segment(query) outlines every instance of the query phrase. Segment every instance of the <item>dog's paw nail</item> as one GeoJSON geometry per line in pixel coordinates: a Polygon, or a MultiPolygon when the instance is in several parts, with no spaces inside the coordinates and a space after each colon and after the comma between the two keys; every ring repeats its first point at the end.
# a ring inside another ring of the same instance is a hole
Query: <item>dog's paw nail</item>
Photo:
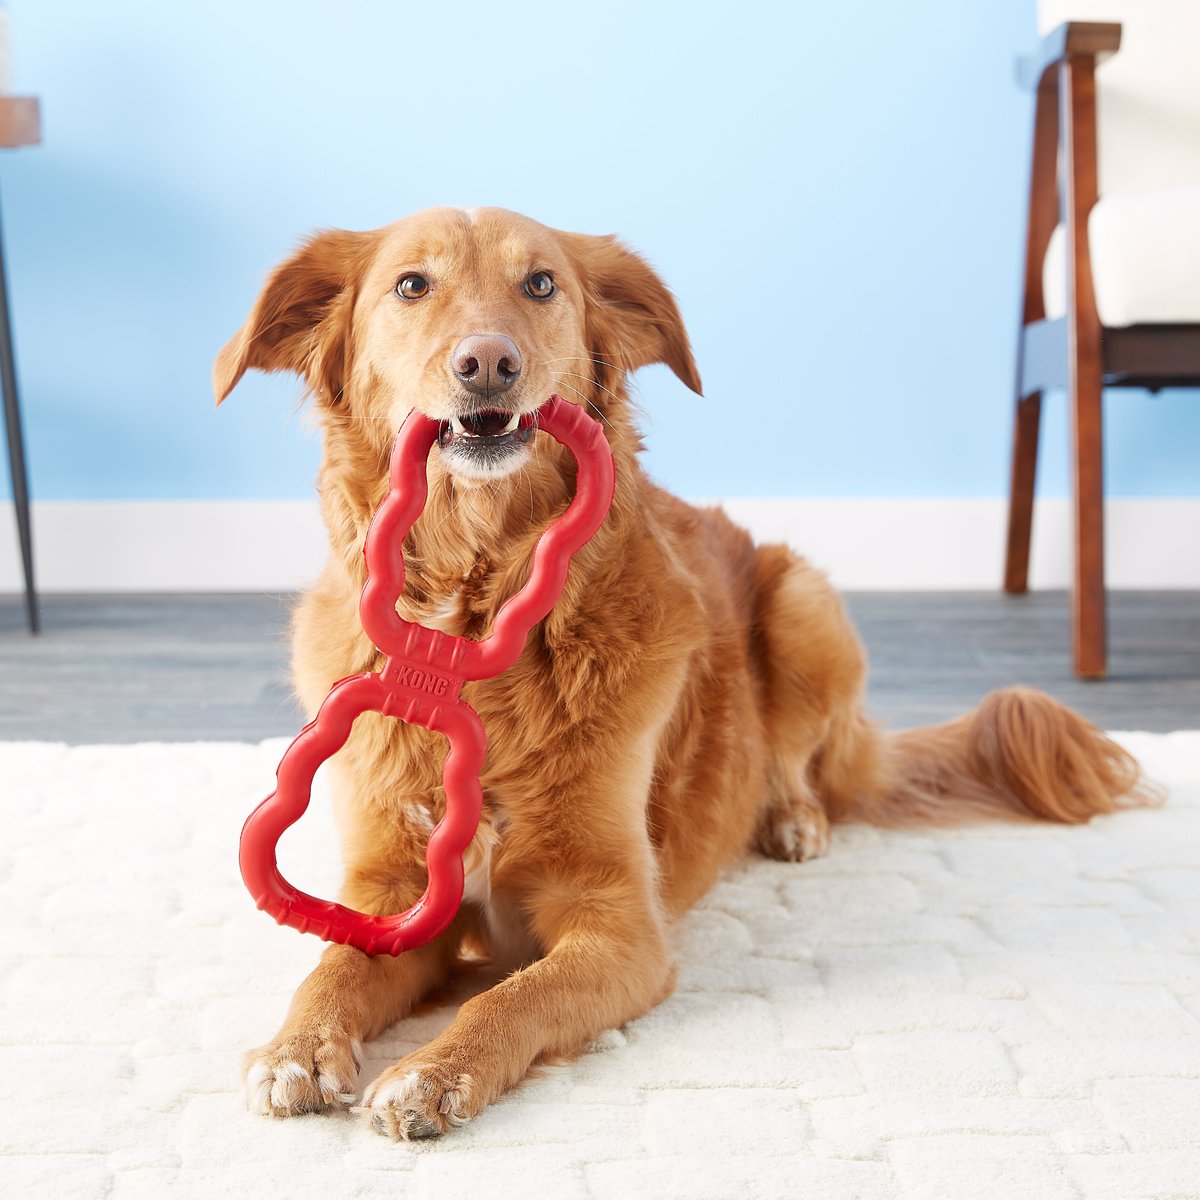
{"type": "Polygon", "coordinates": [[[416,1140],[433,1138],[441,1135],[442,1129],[427,1119],[412,1113],[405,1125],[403,1135],[406,1140],[416,1140]]]}

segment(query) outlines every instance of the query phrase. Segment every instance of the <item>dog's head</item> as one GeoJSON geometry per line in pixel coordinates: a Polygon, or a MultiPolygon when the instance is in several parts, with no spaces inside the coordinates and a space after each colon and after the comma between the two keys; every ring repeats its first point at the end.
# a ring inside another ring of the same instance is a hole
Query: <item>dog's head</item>
{"type": "Polygon", "coordinates": [[[529,452],[532,413],[554,392],[595,407],[604,415],[624,401],[624,374],[648,363],[663,362],[694,392],[701,386],[679,310],[668,289],[645,261],[612,238],[559,232],[502,209],[436,209],[416,214],[381,230],[359,233],[332,231],[316,235],[272,273],[244,325],[217,357],[213,384],[220,403],[249,368],[296,371],[328,415],[351,417],[361,434],[365,423],[381,446],[389,444],[401,422],[414,407],[441,423],[441,463],[463,482],[504,477],[521,468],[529,452]]]}

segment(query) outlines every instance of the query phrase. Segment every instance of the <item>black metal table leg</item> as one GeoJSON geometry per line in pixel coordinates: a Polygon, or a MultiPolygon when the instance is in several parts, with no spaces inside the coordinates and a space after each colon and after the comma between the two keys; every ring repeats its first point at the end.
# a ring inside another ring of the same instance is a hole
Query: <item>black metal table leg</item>
{"type": "Polygon", "coordinates": [[[3,248],[3,230],[0,222],[0,387],[3,393],[10,470],[24,575],[27,618],[31,633],[37,633],[40,626],[38,604],[34,580],[29,496],[11,325],[6,272],[3,248]]]}

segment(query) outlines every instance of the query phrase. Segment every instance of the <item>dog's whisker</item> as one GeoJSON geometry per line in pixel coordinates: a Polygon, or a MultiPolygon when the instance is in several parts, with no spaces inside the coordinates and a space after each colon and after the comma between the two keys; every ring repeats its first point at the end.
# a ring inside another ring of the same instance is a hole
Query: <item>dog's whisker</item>
{"type": "Polygon", "coordinates": [[[558,377],[561,379],[563,375],[567,375],[573,378],[578,379],[591,384],[607,394],[619,403],[623,401],[623,397],[611,389],[588,377],[574,372],[565,371],[560,373],[558,377]]]}
{"type": "MultiPolygon", "coordinates": [[[[623,365],[611,362],[595,355],[566,355],[540,359],[541,364],[546,364],[564,361],[586,361],[612,369],[622,371],[626,369],[623,365]]],[[[631,356],[654,349],[655,343],[648,342],[638,345],[629,344],[628,349],[631,356]]]]}
{"type": "Polygon", "coordinates": [[[610,428],[614,428],[611,423],[600,408],[585,394],[577,388],[572,385],[564,383],[563,386],[578,397],[583,402],[595,410],[598,418],[602,421],[610,428]]]}
{"type": "Polygon", "coordinates": [[[559,382],[562,387],[576,395],[594,410],[601,421],[611,429],[615,429],[615,427],[609,419],[594,401],[582,390],[577,386],[567,382],[560,377],[559,382]]]}
{"type": "Polygon", "coordinates": [[[592,356],[582,355],[568,355],[542,359],[536,365],[546,366],[562,362],[576,362],[589,363],[594,365],[607,367],[614,370],[623,370],[620,366],[592,356]]]}
{"type": "Polygon", "coordinates": [[[527,467],[522,467],[520,473],[526,484],[529,492],[530,508],[530,522],[533,523],[535,515],[535,504],[532,480],[530,479],[527,467]]]}

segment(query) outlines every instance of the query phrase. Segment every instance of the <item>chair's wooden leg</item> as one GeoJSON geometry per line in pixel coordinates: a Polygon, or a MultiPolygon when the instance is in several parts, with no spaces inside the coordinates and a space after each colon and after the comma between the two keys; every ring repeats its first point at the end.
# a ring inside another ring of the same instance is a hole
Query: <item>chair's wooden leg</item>
{"type": "Polygon", "coordinates": [[[1046,318],[1042,276],[1047,249],[1059,217],[1057,169],[1059,125],[1057,76],[1050,72],[1039,86],[1035,106],[1023,283],[1016,361],[1016,405],[1004,578],[1004,590],[1010,594],[1025,593],[1027,585],[1043,380],[1026,380],[1026,342],[1029,326],[1046,318]],[[1038,388],[1032,394],[1024,395],[1030,386],[1038,388]]]}
{"type": "Polygon", "coordinates": [[[1076,357],[1071,390],[1075,536],[1075,564],[1073,598],[1073,645],[1075,673],[1082,678],[1102,678],[1107,674],[1104,548],[1102,397],[1098,365],[1093,371],[1076,357]]]}
{"type": "Polygon", "coordinates": [[[1070,58],[1060,67],[1060,97],[1064,135],[1065,221],[1067,238],[1068,280],[1067,314],[1069,399],[1071,411],[1073,484],[1076,547],[1072,611],[1074,666],[1078,677],[1099,679],[1107,674],[1102,439],[1103,330],[1095,303],[1088,238],[1088,219],[1097,197],[1094,58],[1070,58]]]}
{"type": "Polygon", "coordinates": [[[1004,582],[1004,590],[1009,593],[1024,593],[1028,586],[1028,572],[1042,393],[1038,392],[1018,401],[1016,407],[1008,518],[1004,582]]]}

